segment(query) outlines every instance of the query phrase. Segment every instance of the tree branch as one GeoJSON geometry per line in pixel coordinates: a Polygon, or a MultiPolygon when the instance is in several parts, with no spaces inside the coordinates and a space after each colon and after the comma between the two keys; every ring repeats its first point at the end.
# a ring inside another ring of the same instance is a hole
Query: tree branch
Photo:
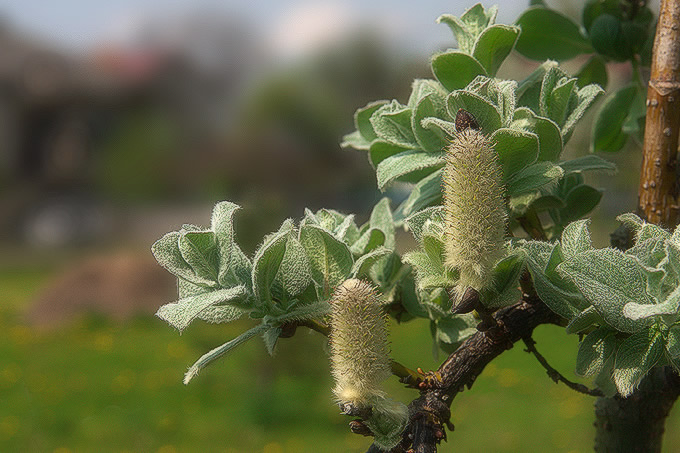
{"type": "Polygon", "coordinates": [[[555,383],[562,382],[573,390],[591,396],[596,396],[601,397],[605,395],[598,389],[590,389],[584,385],[570,381],[549,364],[545,358],[537,350],[535,346],[535,341],[530,337],[522,339],[527,347],[526,351],[533,354],[539,362],[546,370],[548,375],[555,383]]]}
{"type": "Polygon", "coordinates": [[[640,180],[638,209],[640,213],[648,222],[670,227],[676,226],[678,210],[677,160],[678,144],[678,134],[680,130],[680,26],[680,1],[662,0],[654,45],[652,66],[647,95],[647,106],[643,156],[640,180]]]}
{"type": "Polygon", "coordinates": [[[405,431],[402,443],[394,449],[393,453],[402,452],[411,446],[414,453],[423,453],[436,452],[437,445],[445,436],[445,427],[453,431],[453,426],[450,422],[450,407],[452,400],[466,387],[470,388],[487,364],[505,351],[512,348],[513,344],[523,338],[530,336],[536,326],[543,324],[560,324],[561,318],[549,309],[536,295],[524,295],[522,300],[516,304],[500,310],[494,315],[497,325],[484,332],[477,332],[461,344],[436,371],[424,376],[419,397],[409,404],[409,423],[405,431]]]}

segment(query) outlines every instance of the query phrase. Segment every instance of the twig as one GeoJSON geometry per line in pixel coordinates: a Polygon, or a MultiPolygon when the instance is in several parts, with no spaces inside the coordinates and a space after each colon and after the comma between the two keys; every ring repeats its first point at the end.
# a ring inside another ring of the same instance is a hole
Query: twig
{"type": "Polygon", "coordinates": [[[546,369],[548,375],[553,381],[557,383],[561,381],[571,389],[587,395],[600,397],[605,395],[598,389],[591,389],[584,385],[570,381],[550,365],[547,361],[537,350],[535,346],[535,342],[532,337],[527,337],[522,339],[527,347],[526,351],[533,354],[541,365],[546,369]]]}

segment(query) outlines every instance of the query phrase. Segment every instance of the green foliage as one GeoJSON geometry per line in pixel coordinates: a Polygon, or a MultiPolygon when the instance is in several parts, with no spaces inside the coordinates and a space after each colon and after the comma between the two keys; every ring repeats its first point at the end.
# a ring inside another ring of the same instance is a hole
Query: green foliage
{"type": "Polygon", "coordinates": [[[655,225],[646,223],[632,213],[618,217],[620,221],[635,232],[635,245],[626,252],[610,248],[596,249],[592,247],[586,220],[571,223],[562,233],[561,240],[554,243],[538,242],[522,242],[517,246],[527,253],[527,262],[537,293],[549,307],[568,320],[567,331],[574,333],[587,333],[580,346],[577,358],[577,373],[586,376],[597,376],[596,382],[606,391],[608,382],[623,396],[630,395],[653,366],[667,364],[675,366],[678,355],[676,334],[680,315],[680,282],[679,273],[680,227],[672,234],[655,225]]]}
{"type": "Polygon", "coordinates": [[[247,315],[262,322],[241,335],[203,355],[184,376],[187,383],[205,366],[256,335],[262,335],[268,350],[272,353],[282,328],[288,321],[321,320],[329,310],[328,301],[334,289],[346,279],[360,277],[371,279],[384,293],[387,303],[400,295],[404,275],[409,273],[392,250],[395,244],[393,219],[388,200],[384,198],[375,208],[368,223],[358,227],[352,218],[330,210],[308,211],[298,227],[290,220],[286,220],[278,231],[266,236],[251,260],[243,254],[235,239],[233,217],[239,206],[229,202],[218,203],[214,208],[210,230],[187,224],[179,231],[166,234],[152,246],[152,250],[158,262],[178,278],[179,300],[161,307],[157,315],[181,331],[196,319],[214,323],[226,323],[247,315]]]}
{"type": "Polygon", "coordinates": [[[591,152],[607,151],[611,152],[620,151],[631,135],[641,141],[644,134],[644,125],[646,86],[640,73],[642,67],[649,67],[655,28],[655,19],[650,9],[643,3],[614,0],[589,0],[583,8],[581,25],[543,5],[530,8],[521,15],[517,22],[522,31],[515,47],[525,57],[536,60],[554,59],[560,61],[568,60],[583,55],[592,55],[577,73],[578,85],[584,87],[590,84],[597,84],[605,88],[608,81],[605,64],[610,61],[631,63],[634,83],[610,94],[597,113],[591,140],[591,152]]]}

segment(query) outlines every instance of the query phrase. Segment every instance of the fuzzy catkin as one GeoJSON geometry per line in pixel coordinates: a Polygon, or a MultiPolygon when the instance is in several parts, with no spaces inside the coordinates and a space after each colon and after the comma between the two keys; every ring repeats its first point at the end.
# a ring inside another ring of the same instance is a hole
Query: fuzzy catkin
{"type": "Polygon", "coordinates": [[[447,150],[443,180],[446,232],[445,264],[449,268],[458,270],[460,275],[456,292],[459,298],[469,286],[479,292],[489,283],[491,272],[496,262],[503,257],[507,219],[507,212],[502,170],[491,141],[479,131],[471,128],[456,133],[447,150]]]}
{"type": "Polygon", "coordinates": [[[331,325],[332,329],[330,338],[332,371],[336,385],[333,391],[341,405],[357,408],[366,408],[372,406],[376,400],[384,397],[384,393],[380,388],[380,384],[391,375],[391,362],[389,356],[388,329],[388,319],[381,306],[377,291],[369,284],[357,279],[349,279],[337,288],[332,300],[331,325]]]}

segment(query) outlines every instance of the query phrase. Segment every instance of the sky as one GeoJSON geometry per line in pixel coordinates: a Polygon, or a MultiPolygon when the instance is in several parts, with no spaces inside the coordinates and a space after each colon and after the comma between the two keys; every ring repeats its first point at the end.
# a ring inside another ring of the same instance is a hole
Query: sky
{"type": "MultiPolygon", "coordinates": [[[[51,43],[61,49],[76,52],[85,52],[104,42],[123,44],[134,39],[135,34],[148,23],[166,20],[172,21],[197,11],[227,17],[253,27],[259,38],[284,56],[296,56],[351,32],[357,25],[372,23],[389,42],[412,47],[412,51],[429,51],[446,46],[452,39],[447,26],[435,24],[436,18],[443,13],[459,15],[472,4],[469,0],[427,1],[414,2],[410,0],[280,0],[118,0],[114,1],[82,0],[0,0],[0,14],[15,29],[51,43]]],[[[493,2],[481,2],[487,6],[499,4],[499,22],[511,24],[528,4],[528,0],[497,0],[493,2]]]]}

